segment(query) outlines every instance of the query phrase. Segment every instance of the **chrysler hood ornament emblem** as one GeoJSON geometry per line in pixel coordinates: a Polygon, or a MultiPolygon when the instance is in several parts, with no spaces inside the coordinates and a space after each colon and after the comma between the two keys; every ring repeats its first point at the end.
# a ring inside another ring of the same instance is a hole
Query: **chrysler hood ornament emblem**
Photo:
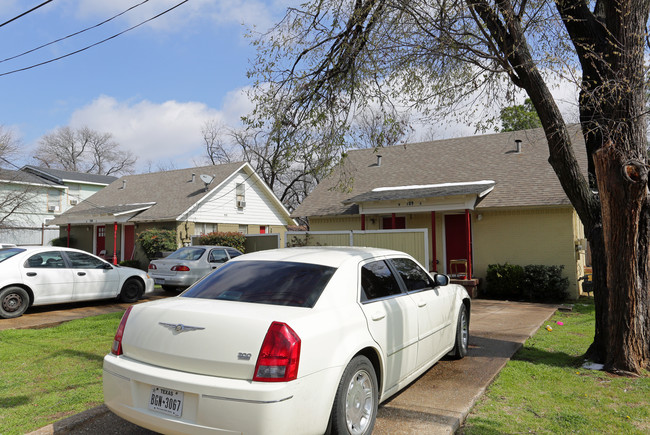
{"type": "Polygon", "coordinates": [[[180,324],[167,323],[163,322],[159,322],[159,324],[163,326],[168,328],[175,333],[179,333],[187,331],[201,330],[206,329],[203,327],[191,326],[180,324]]]}

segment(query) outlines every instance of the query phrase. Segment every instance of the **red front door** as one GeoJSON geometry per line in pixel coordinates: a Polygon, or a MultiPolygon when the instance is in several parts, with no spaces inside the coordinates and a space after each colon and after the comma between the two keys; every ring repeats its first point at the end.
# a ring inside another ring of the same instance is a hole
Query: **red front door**
{"type": "MultiPolygon", "coordinates": [[[[456,273],[456,265],[453,271],[450,265],[451,260],[469,260],[467,249],[468,243],[467,225],[465,215],[461,214],[456,214],[452,215],[445,215],[445,234],[446,256],[446,270],[447,274],[456,273]]],[[[466,273],[464,267],[460,266],[457,272],[466,273]]]]}
{"type": "Polygon", "coordinates": [[[134,225],[124,226],[124,260],[133,260],[134,256],[135,244],[135,234],[134,225]]]}
{"type": "Polygon", "coordinates": [[[97,226],[96,229],[96,255],[105,255],[105,251],[104,253],[101,252],[105,250],[105,231],[106,227],[104,226],[97,226]]]}
{"type": "Polygon", "coordinates": [[[395,224],[393,228],[393,218],[391,217],[386,217],[382,219],[382,228],[385,229],[406,229],[405,218],[406,217],[402,216],[400,217],[395,217],[395,224]]]}

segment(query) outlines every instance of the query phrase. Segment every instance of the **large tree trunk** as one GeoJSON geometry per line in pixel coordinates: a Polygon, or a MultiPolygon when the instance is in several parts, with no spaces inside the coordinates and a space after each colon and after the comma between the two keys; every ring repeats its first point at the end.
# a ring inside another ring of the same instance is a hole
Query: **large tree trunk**
{"type": "Polygon", "coordinates": [[[607,281],[609,285],[608,323],[606,369],[631,374],[639,374],[642,370],[650,367],[650,318],[649,265],[650,236],[648,192],[648,173],[644,163],[627,158],[622,151],[609,144],[593,154],[600,197],[603,223],[605,250],[607,254],[607,281]]]}

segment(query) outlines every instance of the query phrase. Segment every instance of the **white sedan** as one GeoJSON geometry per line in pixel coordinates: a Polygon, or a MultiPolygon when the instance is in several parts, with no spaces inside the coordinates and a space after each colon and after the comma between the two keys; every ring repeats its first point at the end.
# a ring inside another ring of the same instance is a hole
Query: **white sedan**
{"type": "Polygon", "coordinates": [[[21,316],[30,306],[51,304],[118,297],[122,302],[135,302],[144,294],[153,291],[154,282],[145,272],[138,269],[113,265],[100,258],[80,250],[61,247],[40,247],[13,247],[0,249],[0,318],[13,318],[21,316]]]}
{"type": "Polygon", "coordinates": [[[116,414],[139,425],[163,433],[321,434],[326,433],[369,434],[374,427],[378,405],[405,387],[448,353],[461,359],[468,350],[470,299],[464,288],[450,283],[447,275],[430,275],[411,257],[401,252],[371,248],[313,248],[282,249],[248,254],[233,259],[177,297],[132,306],[124,313],[110,353],[104,358],[103,383],[105,404],[116,414]]]}

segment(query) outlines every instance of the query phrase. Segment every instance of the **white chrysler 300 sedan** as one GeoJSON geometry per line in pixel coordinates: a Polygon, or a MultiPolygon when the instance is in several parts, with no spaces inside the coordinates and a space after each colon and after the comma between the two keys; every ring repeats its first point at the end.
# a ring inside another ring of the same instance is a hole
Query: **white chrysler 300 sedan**
{"type": "Polygon", "coordinates": [[[107,406],[118,415],[141,426],[164,433],[322,434],[327,433],[369,434],[374,427],[378,404],[408,385],[447,353],[461,359],[468,351],[470,300],[465,288],[449,283],[447,275],[429,275],[413,258],[401,252],[371,248],[318,248],[293,248],[259,252],[235,258],[185,291],[180,296],[133,306],[123,316],[110,353],[104,358],[103,375],[104,395],[107,406]]]}

